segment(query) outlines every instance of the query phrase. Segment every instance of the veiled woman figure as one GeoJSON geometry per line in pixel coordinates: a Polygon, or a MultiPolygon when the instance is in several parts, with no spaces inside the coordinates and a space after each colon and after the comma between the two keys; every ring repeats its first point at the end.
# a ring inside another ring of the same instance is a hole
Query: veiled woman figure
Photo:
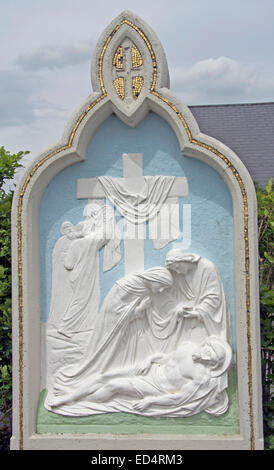
{"type": "MultiPolygon", "coordinates": [[[[166,256],[166,266],[172,273],[174,281],[172,287],[164,298],[160,309],[156,310],[159,318],[152,323],[161,325],[164,322],[171,325],[175,320],[177,324],[167,342],[162,344],[167,348],[176,346],[182,341],[190,341],[194,343],[200,343],[212,335],[218,337],[231,344],[230,317],[226,296],[222,281],[215,264],[206,258],[193,253],[186,253],[178,249],[171,249],[166,256]]],[[[227,386],[227,374],[223,374],[219,379],[219,387],[220,391],[225,390],[227,386]]]]}
{"type": "Polygon", "coordinates": [[[149,340],[149,325],[148,318],[153,307],[155,296],[160,293],[171,287],[173,280],[171,273],[165,267],[153,267],[143,272],[130,274],[117,281],[111,289],[105,299],[98,317],[97,325],[95,335],[92,341],[97,355],[100,356],[100,369],[106,370],[110,364],[111,368],[119,367],[129,367],[133,365],[149,355],[152,351],[152,346],[149,340]],[[104,351],[109,350],[110,354],[104,353],[100,354],[99,350],[104,351]]]}
{"type": "Polygon", "coordinates": [[[78,386],[91,374],[103,373],[107,371],[125,367],[129,368],[140,362],[153,353],[153,347],[150,341],[151,333],[148,318],[153,308],[154,296],[171,287],[173,282],[173,277],[169,270],[163,267],[154,267],[142,272],[129,274],[115,283],[106,297],[97,318],[95,328],[85,355],[77,367],[65,368],[56,379],[56,387],[60,393],[67,391],[68,387],[78,386]]]}
{"type": "Polygon", "coordinates": [[[186,253],[177,249],[173,249],[168,252],[166,256],[166,266],[172,272],[174,280],[173,287],[170,293],[176,301],[176,311],[177,319],[181,324],[181,340],[187,340],[197,342],[202,341],[211,335],[219,336],[230,343],[230,330],[228,305],[223,284],[215,264],[208,259],[192,253],[186,253]]]}

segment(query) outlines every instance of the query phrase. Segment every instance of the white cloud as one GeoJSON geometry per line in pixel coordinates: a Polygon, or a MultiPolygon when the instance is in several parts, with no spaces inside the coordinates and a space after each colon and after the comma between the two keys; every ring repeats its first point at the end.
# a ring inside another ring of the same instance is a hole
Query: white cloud
{"type": "MultiPolygon", "coordinates": [[[[17,125],[23,122],[23,121],[29,123],[36,119],[34,111],[36,105],[33,93],[39,85],[39,80],[33,80],[33,77],[27,76],[19,70],[11,69],[7,69],[5,70],[0,70],[0,108],[2,111],[0,114],[0,126],[4,126],[17,125]]],[[[38,106],[42,106],[40,102],[38,106]]]]}
{"type": "Polygon", "coordinates": [[[47,119],[64,122],[64,118],[68,119],[70,115],[67,111],[68,106],[73,111],[90,91],[89,80],[89,64],[93,51],[93,44],[91,40],[82,43],[61,46],[46,45],[30,52],[18,55],[10,66],[0,69],[0,110],[0,128],[31,125],[38,126],[47,119]],[[79,74],[84,67],[85,73],[84,88],[79,74]],[[71,105],[66,104],[71,101],[71,105]]]}
{"type": "Polygon", "coordinates": [[[176,93],[180,95],[183,101],[190,105],[199,104],[233,103],[261,101],[265,100],[270,102],[273,98],[274,86],[273,82],[258,74],[259,67],[244,65],[233,59],[226,57],[220,57],[215,59],[211,58],[199,61],[189,68],[176,68],[171,70],[171,89],[176,93]]]}
{"type": "Polygon", "coordinates": [[[55,103],[50,101],[47,96],[43,96],[43,92],[47,84],[46,78],[38,74],[29,73],[24,71],[19,68],[11,68],[9,69],[0,70],[0,108],[2,111],[0,114],[0,127],[13,127],[23,125],[30,125],[37,122],[37,118],[50,118],[54,115],[56,117],[63,114],[62,108],[55,103]]]}
{"type": "Polygon", "coordinates": [[[250,0],[248,9],[238,1],[232,0],[219,7],[219,0],[188,2],[184,0],[169,0],[169,14],[166,15],[166,0],[158,0],[156,10],[154,3],[141,0],[137,4],[132,0],[119,0],[115,3],[110,0],[95,4],[89,0],[81,0],[78,6],[71,0],[49,0],[45,2],[12,0],[14,2],[4,2],[1,12],[3,19],[0,34],[2,46],[0,53],[0,121],[1,143],[12,149],[29,149],[35,153],[52,144],[61,137],[66,124],[74,111],[91,91],[90,78],[90,65],[96,41],[108,23],[124,9],[130,9],[147,22],[157,34],[165,49],[170,68],[171,88],[187,105],[268,101],[273,101],[274,91],[273,78],[273,61],[269,60],[273,35],[272,13],[266,6],[272,0],[263,0],[264,8],[258,7],[256,0],[250,0]],[[252,60],[256,65],[249,66],[245,65],[252,60]],[[260,34],[253,34],[256,29],[260,34]],[[201,60],[206,57],[214,58],[201,60]]]}
{"type": "Polygon", "coordinates": [[[49,69],[57,69],[80,64],[87,61],[90,61],[94,47],[94,43],[90,40],[85,43],[74,45],[76,44],[65,45],[61,46],[51,45],[50,44],[41,46],[37,49],[26,53],[20,53],[15,61],[16,64],[20,66],[25,70],[38,70],[46,68],[49,69]]]}

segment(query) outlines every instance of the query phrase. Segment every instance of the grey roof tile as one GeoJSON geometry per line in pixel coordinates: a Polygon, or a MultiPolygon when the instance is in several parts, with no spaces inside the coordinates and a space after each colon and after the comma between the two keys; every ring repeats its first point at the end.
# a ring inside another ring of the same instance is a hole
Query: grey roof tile
{"type": "Polygon", "coordinates": [[[224,105],[189,106],[202,132],[219,140],[232,149],[244,163],[254,181],[258,181],[263,186],[265,186],[270,177],[274,175],[274,102],[264,103],[238,104],[224,105]]]}

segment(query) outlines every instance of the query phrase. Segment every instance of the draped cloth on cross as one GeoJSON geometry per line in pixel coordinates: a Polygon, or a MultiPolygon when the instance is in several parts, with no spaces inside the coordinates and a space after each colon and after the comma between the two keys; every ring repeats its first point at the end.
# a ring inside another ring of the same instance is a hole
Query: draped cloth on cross
{"type": "MultiPolygon", "coordinates": [[[[175,219],[178,223],[176,227],[172,227],[172,235],[169,229],[169,236],[159,247],[157,244],[157,238],[155,238],[155,231],[159,232],[160,227],[154,225],[161,220],[161,215],[164,216],[163,207],[168,197],[171,188],[175,180],[175,176],[145,176],[143,187],[137,192],[133,194],[132,191],[128,190],[126,180],[119,179],[106,176],[102,176],[97,178],[103,187],[107,197],[116,208],[122,216],[132,224],[139,225],[149,221],[150,236],[154,241],[154,247],[159,248],[163,246],[173,239],[177,239],[180,234],[179,217],[175,219]],[[156,219],[158,215],[158,220],[156,219]]],[[[178,204],[178,198],[172,198],[172,202],[175,208],[178,204]]]]}
{"type": "Polygon", "coordinates": [[[102,176],[98,178],[104,189],[107,197],[116,207],[122,216],[124,217],[132,223],[137,224],[144,223],[156,215],[160,210],[167,197],[175,178],[174,176],[148,176],[144,177],[144,185],[138,193],[133,194],[127,189],[125,181],[120,180],[107,176],[102,176]]]}
{"type": "MultiPolygon", "coordinates": [[[[86,178],[77,180],[77,199],[86,199],[91,203],[102,205],[106,199],[120,212],[123,218],[124,262],[125,275],[137,271],[143,270],[145,265],[144,256],[144,240],[146,236],[146,223],[148,224],[149,236],[156,250],[162,248],[170,242],[181,237],[179,210],[179,198],[187,196],[188,192],[187,178],[180,176],[143,176],[143,154],[122,154],[123,161],[123,177],[98,176],[94,178],[86,178]]],[[[115,260],[111,252],[111,244],[107,244],[104,250],[108,249],[108,270],[115,266],[115,260]]],[[[119,251],[118,237],[115,244],[115,250],[119,251]]]]}

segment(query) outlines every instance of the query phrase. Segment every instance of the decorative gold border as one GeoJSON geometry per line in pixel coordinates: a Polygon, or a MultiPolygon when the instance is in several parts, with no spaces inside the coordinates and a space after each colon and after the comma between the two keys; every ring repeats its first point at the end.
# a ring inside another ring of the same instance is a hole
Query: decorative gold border
{"type": "Polygon", "coordinates": [[[117,31],[125,24],[133,28],[143,39],[150,53],[153,65],[153,77],[150,92],[155,96],[168,105],[176,114],[180,120],[187,134],[190,143],[198,146],[211,152],[224,161],[229,169],[231,170],[239,185],[243,199],[244,209],[244,229],[245,251],[246,291],[246,309],[247,331],[248,357],[248,374],[249,380],[248,384],[249,396],[250,430],[250,447],[253,451],[255,447],[254,423],[253,400],[252,367],[251,333],[250,316],[250,277],[249,254],[248,219],[248,207],[246,191],[241,177],[234,166],[223,154],[213,147],[201,141],[194,139],[190,130],[181,112],[167,99],[158,93],[155,89],[157,77],[157,64],[156,57],[151,44],[142,30],[129,20],[125,19],[116,26],[108,37],[102,49],[99,59],[99,80],[102,93],[96,100],[90,103],[77,120],[72,130],[67,144],[58,148],[47,155],[40,161],[36,164],[27,177],[22,187],[19,197],[17,214],[18,228],[18,276],[19,318],[19,448],[23,451],[23,347],[23,295],[22,272],[22,214],[23,198],[29,183],[32,177],[43,164],[57,154],[72,147],[73,141],[78,128],[83,119],[86,117],[90,110],[100,103],[107,95],[104,84],[102,68],[104,55],[111,40],[117,31]]]}

